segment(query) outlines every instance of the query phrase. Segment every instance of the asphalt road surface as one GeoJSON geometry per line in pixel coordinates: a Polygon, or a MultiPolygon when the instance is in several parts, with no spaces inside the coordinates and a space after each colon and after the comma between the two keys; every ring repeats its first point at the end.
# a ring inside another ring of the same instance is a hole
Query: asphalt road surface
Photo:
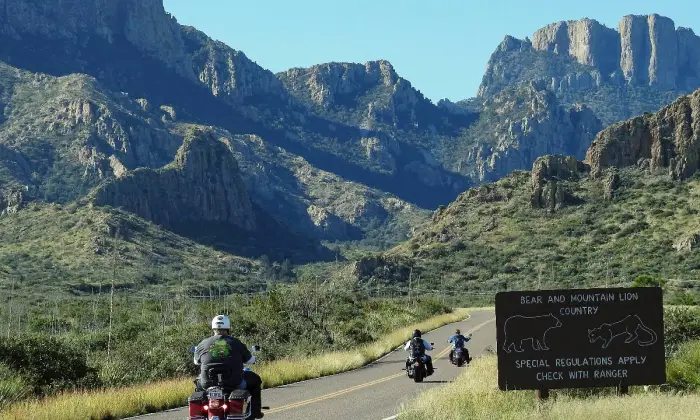
{"type": "MultiPolygon", "coordinates": [[[[430,352],[436,372],[421,383],[414,383],[403,370],[407,353],[403,349],[392,352],[383,358],[365,367],[353,371],[264,390],[262,394],[263,405],[270,408],[264,411],[265,419],[274,420],[290,419],[299,420],[307,419],[384,420],[393,418],[403,404],[409,401],[421,392],[433,387],[442,385],[451,381],[466,367],[459,368],[451,364],[448,358],[450,346],[446,341],[454,332],[455,328],[460,328],[463,335],[473,332],[472,340],[466,345],[472,357],[480,355],[488,346],[496,346],[495,313],[491,310],[473,311],[470,318],[464,321],[447,325],[424,335],[427,341],[435,343],[434,350],[430,352]]],[[[184,420],[188,418],[186,408],[132,418],[147,420],[184,420]]]]}

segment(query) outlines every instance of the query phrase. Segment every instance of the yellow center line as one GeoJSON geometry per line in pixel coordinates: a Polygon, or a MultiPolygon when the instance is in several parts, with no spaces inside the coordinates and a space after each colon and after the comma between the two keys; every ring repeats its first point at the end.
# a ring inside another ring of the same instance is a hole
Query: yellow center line
{"type": "MultiPolygon", "coordinates": [[[[348,393],[375,385],[406,375],[402,372],[396,374],[358,385],[317,397],[267,410],[264,414],[270,414],[277,413],[291,409],[297,408],[306,405],[326,400],[348,393]]],[[[467,332],[467,333],[471,333],[481,328],[487,324],[495,320],[495,317],[478,325],[467,332]]],[[[451,350],[451,346],[439,353],[436,359],[446,355],[451,350]]]]}
{"type": "Polygon", "coordinates": [[[325,400],[364,388],[406,375],[402,372],[397,374],[386,377],[373,381],[345,389],[339,391],[314,398],[279,407],[266,411],[266,414],[276,413],[282,411],[325,400]]]}

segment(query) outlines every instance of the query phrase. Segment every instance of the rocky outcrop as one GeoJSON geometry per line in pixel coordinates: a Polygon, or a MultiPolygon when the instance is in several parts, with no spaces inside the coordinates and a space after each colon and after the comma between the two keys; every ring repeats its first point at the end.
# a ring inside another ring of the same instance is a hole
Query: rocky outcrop
{"type": "Polygon", "coordinates": [[[23,194],[21,190],[16,190],[10,189],[8,190],[0,190],[0,216],[4,216],[9,214],[13,214],[20,210],[23,204],[23,194]]]}
{"type": "Polygon", "coordinates": [[[174,161],[166,167],[159,169],[138,169],[97,188],[91,195],[91,200],[95,205],[121,207],[157,224],[168,228],[179,227],[189,223],[213,222],[231,225],[247,230],[254,230],[256,225],[252,207],[236,161],[227,145],[216,139],[209,133],[194,130],[188,134],[174,161]]]}
{"type": "MultiPolygon", "coordinates": [[[[89,38],[97,38],[112,44],[123,40],[134,46],[143,54],[159,60],[185,78],[205,85],[214,95],[234,104],[239,104],[250,97],[269,94],[285,99],[289,96],[282,84],[273,73],[260,67],[242,53],[208,37],[203,33],[191,27],[181,26],[174,17],[164,10],[163,0],[0,0],[0,36],[7,36],[19,41],[26,37],[73,43],[78,51],[82,48],[89,38]]],[[[88,53],[79,55],[80,61],[89,62],[93,57],[88,53]]],[[[102,73],[108,73],[113,69],[101,69],[102,73]]]]}
{"type": "Polygon", "coordinates": [[[613,72],[619,65],[620,48],[619,35],[615,30],[608,28],[592,19],[583,19],[578,21],[560,22],[549,25],[535,32],[532,39],[532,45],[536,50],[552,52],[556,54],[567,55],[576,59],[579,63],[599,69],[602,73],[607,74],[613,72]]]}
{"type": "Polygon", "coordinates": [[[688,178],[700,169],[700,88],[692,94],[682,97],[670,105],[665,107],[655,114],[647,114],[608,127],[597,135],[586,155],[586,161],[591,167],[593,176],[600,176],[605,168],[644,165],[653,171],[665,168],[676,178],[688,178]]]}
{"type": "Polygon", "coordinates": [[[629,15],[622,18],[616,31],[588,18],[580,20],[558,22],[537,30],[532,37],[532,42],[506,37],[493,54],[487,66],[487,71],[479,91],[480,96],[494,95],[505,85],[516,81],[543,80],[555,91],[566,92],[596,88],[604,84],[618,84],[625,83],[635,86],[649,86],[662,91],[677,90],[692,90],[700,85],[700,38],[687,28],[677,28],[671,19],[654,14],[650,15],[629,15]],[[560,61],[558,56],[569,61],[560,61]]]}
{"type": "Polygon", "coordinates": [[[258,101],[267,96],[275,97],[284,101],[288,100],[289,96],[281,81],[271,71],[264,69],[250,59],[241,51],[236,50],[219,41],[214,41],[203,33],[191,27],[182,27],[182,35],[185,40],[188,54],[192,57],[193,68],[200,82],[207,86],[213,95],[235,105],[245,103],[247,99],[256,97],[258,101]]]}
{"type": "MultiPolygon", "coordinates": [[[[54,164],[66,166],[70,160],[80,166],[85,174],[82,183],[105,179],[110,176],[121,176],[126,170],[141,167],[160,167],[172,160],[182,140],[171,134],[161,125],[152,121],[158,112],[145,113],[143,108],[151,110],[150,104],[142,99],[133,101],[126,97],[106,91],[94,78],[84,75],[72,75],[57,77],[24,73],[13,67],[0,65],[0,78],[10,73],[21,74],[14,88],[23,95],[20,103],[11,102],[8,108],[13,110],[8,116],[6,123],[0,126],[0,141],[21,150],[26,146],[26,139],[38,143],[43,140],[56,139],[55,144],[62,151],[54,164]],[[19,109],[30,109],[32,112],[20,112],[19,109]],[[58,141],[69,138],[70,142],[58,141]]],[[[30,164],[14,156],[22,173],[31,175],[30,164]]],[[[0,145],[0,161],[5,153],[0,145]]]]}
{"type": "Polygon", "coordinates": [[[677,251],[690,251],[698,249],[700,246],[700,233],[695,233],[681,238],[680,238],[674,243],[673,248],[677,251]]]}
{"type": "Polygon", "coordinates": [[[487,103],[481,117],[486,126],[477,125],[474,129],[475,144],[465,158],[470,167],[477,167],[476,172],[470,175],[482,181],[493,181],[502,177],[517,169],[524,170],[530,169],[538,156],[553,154],[572,155],[582,160],[592,140],[602,128],[601,123],[589,108],[578,104],[568,108],[560,106],[555,96],[541,85],[533,83],[519,88],[505,90],[487,103]]]}
{"type": "Polygon", "coordinates": [[[469,110],[462,106],[449,100],[449,99],[445,98],[438,101],[437,106],[442,109],[450,113],[450,114],[466,116],[470,115],[469,110]]]}
{"type": "Polygon", "coordinates": [[[581,174],[585,172],[586,168],[585,164],[579,161],[573,156],[549,155],[537,159],[533,166],[531,173],[531,183],[532,187],[531,200],[533,208],[545,209],[552,211],[559,209],[572,201],[572,193],[565,185],[563,181],[580,179],[581,174]]]}
{"type": "Polygon", "coordinates": [[[620,185],[620,178],[619,173],[615,167],[609,173],[603,183],[604,192],[604,196],[605,200],[609,201],[613,200],[614,196],[620,185]]]}
{"type": "Polygon", "coordinates": [[[16,0],[0,0],[0,34],[18,39],[24,36],[68,40],[78,43],[80,36],[87,35],[100,37],[111,43],[117,37],[123,38],[145,53],[161,60],[178,71],[182,75],[191,79],[195,79],[190,59],[185,52],[184,44],[180,34],[180,27],[172,16],[164,11],[163,0],[96,0],[84,1],[16,0]]]}
{"type": "Polygon", "coordinates": [[[400,149],[398,144],[393,138],[385,138],[381,139],[377,137],[370,137],[368,138],[360,138],[360,144],[364,150],[366,159],[386,171],[393,173],[397,168],[395,155],[400,155],[400,149]]]}
{"type": "Polygon", "coordinates": [[[312,222],[321,233],[323,237],[338,239],[347,239],[348,235],[347,226],[339,217],[322,208],[315,205],[310,205],[307,209],[308,216],[310,217],[312,222]]]}
{"type": "Polygon", "coordinates": [[[360,111],[362,116],[361,127],[371,129],[378,123],[396,125],[412,124],[416,122],[422,109],[435,110],[435,106],[419,92],[412,87],[411,83],[400,77],[388,61],[381,60],[366,62],[366,64],[333,62],[314,66],[310,68],[295,68],[277,74],[289,91],[303,101],[328,110],[338,107],[364,105],[360,111]],[[357,100],[366,96],[370,99],[366,101],[357,100]]]}

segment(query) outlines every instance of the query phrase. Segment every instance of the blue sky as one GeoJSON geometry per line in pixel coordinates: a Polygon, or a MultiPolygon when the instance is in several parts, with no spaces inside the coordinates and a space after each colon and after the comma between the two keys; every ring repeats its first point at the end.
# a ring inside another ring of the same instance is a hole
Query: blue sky
{"type": "Polygon", "coordinates": [[[628,14],[658,14],[672,18],[678,26],[690,27],[700,34],[700,0],[586,0],[581,1],[523,0],[482,1],[470,0],[354,0],[348,1],[326,0],[299,0],[293,1],[271,0],[164,0],[165,8],[182,24],[195,26],[210,36],[244,52],[248,57],[263,67],[275,72],[294,67],[305,67],[330,61],[359,62],[380,59],[389,60],[400,75],[433,101],[448,98],[454,101],[474,96],[490,55],[506,34],[521,38],[532,35],[535,30],[550,23],[586,17],[595,19],[609,27],[616,28],[621,17],[628,14]]]}

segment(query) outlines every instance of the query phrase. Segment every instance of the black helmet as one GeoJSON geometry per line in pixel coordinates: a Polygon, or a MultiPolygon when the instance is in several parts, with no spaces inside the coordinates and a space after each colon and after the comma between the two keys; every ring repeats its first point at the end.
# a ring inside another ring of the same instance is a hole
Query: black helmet
{"type": "Polygon", "coordinates": [[[417,329],[416,329],[413,334],[413,337],[421,337],[421,331],[417,329]]]}

